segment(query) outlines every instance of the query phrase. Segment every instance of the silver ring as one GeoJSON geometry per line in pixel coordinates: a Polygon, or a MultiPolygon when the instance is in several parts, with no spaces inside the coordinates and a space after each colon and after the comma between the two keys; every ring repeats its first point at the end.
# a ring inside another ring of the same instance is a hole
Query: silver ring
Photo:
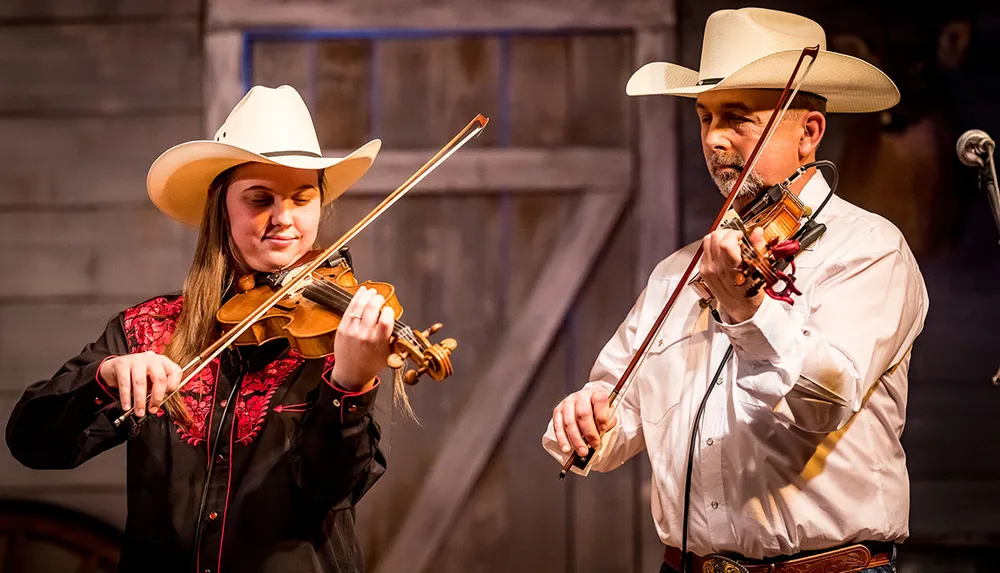
{"type": "Polygon", "coordinates": [[[357,313],[352,313],[351,316],[356,319],[361,319],[362,317],[362,315],[357,313]]]}

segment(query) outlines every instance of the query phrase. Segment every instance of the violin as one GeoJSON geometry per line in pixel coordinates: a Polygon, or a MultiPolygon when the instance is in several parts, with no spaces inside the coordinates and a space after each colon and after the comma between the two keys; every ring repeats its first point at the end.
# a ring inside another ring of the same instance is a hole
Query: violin
{"type": "MultiPolygon", "coordinates": [[[[792,294],[798,295],[802,294],[795,286],[795,257],[818,239],[826,230],[826,225],[815,223],[813,210],[802,203],[798,196],[789,191],[790,184],[811,167],[824,165],[836,170],[836,166],[831,161],[823,160],[804,165],[795,171],[789,178],[759,195],[738,213],[729,210],[718,227],[741,231],[741,264],[737,271],[735,286],[746,286],[746,297],[754,297],[762,288],[770,298],[793,304],[792,294]],[[756,250],[750,240],[751,234],[758,228],[762,229],[765,248],[761,251],[756,250]],[[785,273],[784,268],[791,264],[791,272],[785,273]],[[782,282],[784,286],[779,290],[775,287],[782,282]]],[[[699,303],[703,309],[710,305],[714,296],[698,273],[688,282],[701,296],[699,303]]]]}
{"type": "MultiPolygon", "coordinates": [[[[447,338],[433,345],[428,338],[443,326],[438,322],[424,331],[414,330],[398,320],[404,311],[396,296],[394,286],[388,283],[369,281],[359,283],[354,275],[349,247],[341,247],[335,259],[326,261],[276,303],[233,341],[236,346],[260,345],[283,337],[297,353],[308,359],[333,355],[336,332],[349,303],[360,287],[372,288],[386,300],[385,305],[393,310],[395,320],[390,345],[389,367],[399,372],[408,358],[415,366],[402,375],[405,383],[414,386],[425,372],[439,382],[453,373],[449,354],[458,347],[454,338],[447,338]]],[[[237,293],[226,302],[217,313],[217,319],[224,333],[228,333],[248,317],[286,283],[299,275],[304,265],[321,255],[321,251],[310,251],[290,268],[265,275],[253,274],[243,276],[237,282],[237,293]]]]}

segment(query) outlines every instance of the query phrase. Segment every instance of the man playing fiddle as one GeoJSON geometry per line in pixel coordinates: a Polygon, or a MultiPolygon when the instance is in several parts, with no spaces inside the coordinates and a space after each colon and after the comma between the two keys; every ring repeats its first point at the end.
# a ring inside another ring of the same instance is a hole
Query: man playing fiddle
{"type": "MultiPolygon", "coordinates": [[[[827,227],[824,236],[795,259],[798,294],[790,304],[737,285],[743,231],[720,228],[660,262],[628,315],[598,357],[586,385],[557,404],[542,444],[561,463],[595,449],[585,470],[574,466],[573,472],[611,471],[645,448],[652,466],[651,510],[659,537],[667,545],[662,572],[682,570],[682,545],[688,549],[686,570],[835,573],[894,571],[896,545],[908,536],[909,484],[900,437],[904,423],[910,349],[926,317],[928,300],[921,273],[901,233],[886,220],[833,196],[816,219],[827,227]],[[698,291],[684,284],[674,308],[662,324],[632,382],[609,409],[609,394],[649,331],[700,244],[704,250],[697,272],[715,298],[710,309],[702,307],[698,291]],[[702,416],[698,408],[711,387],[702,416]]],[[[695,98],[704,156],[712,178],[725,196],[729,194],[759,138],[803,48],[818,45],[821,49],[792,104],[737,195],[735,210],[813,160],[826,128],[826,112],[876,112],[897,104],[900,94],[890,79],[867,62],[825,50],[825,32],[816,22],[787,12],[749,8],[715,12],[707,21],[699,72],[660,62],[644,65],[628,82],[628,95],[666,94],[695,98]]],[[[789,188],[806,205],[816,210],[832,190],[821,173],[810,169],[789,188]]],[[[759,230],[749,237],[755,249],[766,248],[759,230]]]]}

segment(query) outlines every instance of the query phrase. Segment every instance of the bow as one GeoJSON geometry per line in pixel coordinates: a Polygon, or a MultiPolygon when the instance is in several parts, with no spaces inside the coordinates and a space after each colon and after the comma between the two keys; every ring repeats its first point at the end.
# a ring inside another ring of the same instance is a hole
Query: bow
{"type": "MultiPolygon", "coordinates": [[[[358,234],[456,151],[485,128],[489,120],[480,114],[412,175],[369,213],[299,271],[295,279],[288,281],[254,311],[215,342],[192,359],[183,369],[186,374],[177,388],[165,399],[166,401],[175,395],[206,366],[228,347],[290,292],[300,287],[327,259],[358,234]]],[[[114,421],[115,427],[119,427],[135,411],[133,406],[114,421]]]]}
{"type": "MultiPolygon", "coordinates": [[[[770,117],[747,162],[729,193],[710,230],[717,230],[730,210],[744,182],[756,164],[762,151],[767,144],[786,112],[808,73],[819,52],[819,45],[803,49],[770,117]],[[799,78],[799,71],[806,57],[811,58],[809,64],[799,78]]],[[[613,408],[617,406],[617,398],[631,382],[635,371],[645,358],[650,345],[677,299],[681,290],[688,282],[703,253],[703,246],[700,244],[694,255],[660,313],[619,379],[609,396],[609,407],[613,408]]],[[[559,479],[563,479],[571,467],[576,466],[581,469],[585,469],[592,458],[595,450],[591,447],[589,453],[583,459],[574,450],[560,471],[559,479]]]]}

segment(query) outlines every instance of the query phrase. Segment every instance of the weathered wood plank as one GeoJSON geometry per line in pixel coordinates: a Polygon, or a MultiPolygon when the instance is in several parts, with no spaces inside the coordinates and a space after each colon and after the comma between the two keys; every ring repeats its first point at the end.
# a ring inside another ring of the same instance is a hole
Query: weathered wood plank
{"type": "Polygon", "coordinates": [[[509,121],[510,145],[516,147],[550,147],[567,145],[570,87],[570,38],[566,36],[527,36],[510,38],[509,68],[510,82],[509,88],[510,114],[509,121]]]}
{"type": "MultiPolygon", "coordinates": [[[[633,126],[637,133],[638,149],[638,168],[635,174],[635,195],[633,211],[638,231],[634,283],[637,289],[644,287],[651,272],[658,262],[680,247],[682,219],[679,188],[680,182],[677,103],[674,98],[648,96],[628,99],[635,101],[636,118],[633,126]]],[[[636,533],[639,563],[635,564],[637,571],[655,570],[662,561],[662,544],[652,523],[649,504],[652,475],[648,457],[644,456],[634,469],[635,483],[634,503],[644,517],[637,522],[643,524],[636,533]]],[[[634,51],[633,70],[651,61],[673,61],[676,56],[677,32],[674,27],[658,29],[643,28],[638,30],[632,41],[634,51]]],[[[670,13],[675,13],[674,1],[668,1],[670,13]]]]}
{"type": "MultiPolygon", "coordinates": [[[[637,279],[643,285],[657,263],[680,247],[679,171],[677,164],[677,118],[675,98],[645,96],[637,98],[638,116],[636,123],[638,131],[638,170],[636,174],[636,193],[635,210],[640,228],[638,262],[636,267],[637,279]]],[[[642,29],[638,31],[635,43],[635,68],[649,61],[674,61],[676,40],[674,31],[642,29]]]]}
{"type": "MultiPolygon", "coordinates": [[[[5,491],[21,491],[30,492],[61,491],[66,492],[75,488],[117,488],[125,486],[126,447],[117,447],[103,453],[72,470],[33,470],[23,466],[13,458],[8,448],[4,447],[0,449],[0,496],[5,491]]],[[[0,416],[6,428],[7,421],[18,398],[0,397],[0,416]]]]}
{"type": "Polygon", "coordinates": [[[217,31],[205,34],[203,43],[206,56],[202,80],[202,91],[204,99],[205,118],[204,139],[212,139],[231,111],[245,94],[242,75],[243,55],[244,44],[242,33],[238,31],[217,31]]]}
{"type": "MultiPolygon", "coordinates": [[[[450,194],[455,192],[488,193],[502,192],[547,193],[563,191],[578,191],[587,187],[600,187],[627,192],[632,180],[631,151],[624,149],[571,148],[548,149],[476,149],[467,145],[439,166],[410,193],[415,194],[450,194]]],[[[400,185],[433,155],[438,149],[422,151],[397,151],[383,147],[369,172],[356,183],[348,193],[384,196],[400,185]]],[[[325,150],[327,156],[344,156],[350,150],[325,150]]]]}
{"type": "Polygon", "coordinates": [[[379,564],[377,571],[392,572],[401,571],[420,572],[426,569],[497,444],[506,425],[550,345],[569,307],[624,207],[625,197],[621,194],[590,193],[583,198],[573,224],[567,228],[516,323],[496,345],[496,358],[481,378],[473,394],[442,444],[424,483],[387,555],[379,564]]]}
{"type": "MultiPolygon", "coordinates": [[[[380,40],[376,51],[377,99],[374,136],[381,138],[385,146],[391,149],[407,148],[411,149],[438,148],[448,142],[455,134],[479,113],[492,118],[499,110],[499,40],[489,37],[452,37],[429,39],[380,40]]],[[[467,144],[467,148],[483,147],[496,144],[498,128],[488,127],[481,134],[467,144]]]]}
{"type": "Polygon", "coordinates": [[[141,112],[196,111],[201,107],[200,76],[200,39],[197,23],[154,23],[107,25],[8,26],[0,36],[0,114],[137,114],[141,112]]]}
{"type": "Polygon", "coordinates": [[[0,4],[0,20],[92,18],[121,19],[139,17],[169,17],[186,16],[197,17],[200,12],[199,0],[173,0],[169,2],[160,2],[145,0],[6,0],[0,4]]]}
{"type": "Polygon", "coordinates": [[[411,28],[417,23],[421,28],[468,30],[523,29],[543,30],[558,29],[619,29],[643,25],[650,26],[674,24],[674,13],[665,9],[667,3],[662,0],[623,0],[611,3],[600,0],[551,0],[543,3],[532,0],[510,0],[506,2],[494,2],[490,0],[455,0],[443,5],[437,2],[414,0],[392,0],[375,4],[361,0],[332,2],[320,1],[277,2],[272,0],[217,0],[209,4],[208,22],[212,28],[229,27],[282,26],[344,29],[411,28]]]}
{"type": "MultiPolygon", "coordinates": [[[[572,482],[573,510],[572,516],[574,573],[598,573],[608,571],[647,571],[638,569],[635,551],[639,522],[652,529],[650,519],[637,520],[636,515],[649,516],[649,498],[640,498],[633,461],[608,473],[591,472],[584,480],[572,475],[564,481],[572,482]]],[[[564,396],[581,388],[589,379],[589,373],[598,355],[628,313],[643,285],[637,285],[632,279],[636,263],[638,229],[634,222],[637,215],[631,211],[623,220],[602,250],[602,254],[575,304],[568,322],[573,331],[572,366],[565,382],[564,396]]],[[[559,465],[549,457],[547,478],[564,486],[569,484],[556,480],[559,465]]],[[[646,458],[645,452],[636,457],[646,458]]]]}
{"type": "Polygon", "coordinates": [[[146,172],[159,153],[180,142],[201,137],[201,114],[187,113],[160,117],[115,117],[56,119],[0,119],[0,208],[92,205],[104,203],[150,205],[145,189],[146,172]]]}
{"type": "Polygon", "coordinates": [[[129,305],[125,304],[58,304],[44,303],[36,304],[0,305],[0,363],[3,367],[0,377],[0,393],[18,394],[31,383],[52,376],[66,361],[74,356],[87,344],[100,336],[108,320],[129,305]]]}
{"type": "Polygon", "coordinates": [[[566,517],[570,501],[566,485],[555,478],[551,470],[555,462],[540,445],[540,436],[555,404],[561,399],[562,387],[558,382],[564,379],[570,366],[569,337],[564,327],[540,368],[530,389],[519,405],[517,414],[506,430],[501,448],[497,453],[504,462],[498,473],[505,480],[505,500],[507,505],[505,542],[491,562],[504,562],[507,567],[488,570],[561,572],[568,571],[569,552],[567,546],[570,539],[569,529],[572,525],[566,517]]]}
{"type": "Polygon", "coordinates": [[[366,40],[356,41],[332,41],[320,43],[317,47],[315,86],[316,95],[314,121],[321,146],[330,148],[358,146],[367,141],[370,133],[371,97],[372,43],[366,40]]]}
{"type": "MultiPolygon", "coordinates": [[[[401,521],[382,519],[386,515],[405,515],[417,492],[415,485],[427,471],[442,440],[448,435],[478,381],[475,376],[481,365],[492,359],[497,333],[502,330],[497,292],[501,289],[505,279],[498,265],[491,264],[499,258],[501,244],[495,195],[406,197],[351,243],[359,278],[389,282],[394,285],[404,310],[403,321],[419,329],[440,321],[445,328],[433,338],[456,337],[459,346],[452,356],[454,375],[440,383],[427,379],[408,391],[419,420],[419,426],[395,413],[381,418],[390,470],[362,504],[377,515],[370,523],[358,522],[364,536],[366,561],[373,566],[385,552],[401,521]]],[[[337,226],[351,224],[375,204],[375,197],[345,195],[352,203],[334,202],[335,211],[341,204],[337,226]]]]}
{"type": "Polygon", "coordinates": [[[190,263],[196,237],[195,231],[181,226],[154,209],[72,213],[66,212],[0,212],[0,242],[6,246],[0,253],[0,267],[19,270],[9,274],[0,286],[0,296],[92,295],[144,297],[179,290],[190,263]]]}
{"type": "Polygon", "coordinates": [[[313,91],[314,80],[311,63],[315,54],[315,43],[295,41],[270,41],[256,40],[251,43],[252,61],[251,84],[272,87],[283,85],[290,85],[298,91],[310,107],[311,111],[315,109],[313,91]]]}
{"type": "MultiPolygon", "coordinates": [[[[551,478],[551,459],[538,446],[539,420],[549,413],[562,385],[538,384],[527,391],[510,423],[502,440],[476,484],[430,567],[432,571],[460,573],[485,569],[511,571],[537,570],[554,572],[564,570],[566,552],[552,548],[553,540],[563,538],[566,530],[565,509],[566,496],[559,483],[551,478]]],[[[572,224],[577,197],[562,194],[533,194],[501,198],[499,204],[502,232],[499,248],[502,255],[489,262],[506,281],[500,281],[500,309],[505,325],[514,323],[525,305],[565,227],[572,224]]],[[[565,335],[560,335],[540,367],[540,380],[562,379],[567,366],[565,335]]]]}
{"type": "Polygon", "coordinates": [[[625,94],[625,86],[634,66],[632,39],[628,33],[613,35],[604,34],[574,37],[570,43],[571,79],[569,94],[569,108],[568,141],[570,145],[590,146],[625,147],[631,144],[632,113],[633,105],[632,99],[625,94]]]}
{"type": "Polygon", "coordinates": [[[544,270],[566,227],[573,225],[579,198],[572,195],[557,193],[516,195],[509,197],[510,206],[507,227],[504,231],[504,259],[496,263],[505,267],[502,273],[508,279],[504,289],[504,323],[510,325],[516,322],[537,284],[538,278],[544,270]]]}
{"type": "MultiPolygon", "coordinates": [[[[495,334],[503,328],[498,299],[504,280],[499,268],[489,263],[499,258],[501,242],[497,197],[484,195],[443,196],[404,198],[373,230],[376,257],[371,262],[374,272],[397,285],[407,311],[406,322],[421,329],[437,321],[445,325],[438,337],[456,337],[459,347],[453,354],[454,375],[439,385],[428,379],[410,393],[421,426],[398,418],[390,463],[399,470],[386,484],[391,501],[387,514],[402,516],[410,509],[418,492],[414,485],[428,470],[442,441],[446,439],[475,388],[473,375],[493,358],[495,334]]],[[[499,41],[485,36],[403,40],[377,40],[374,49],[374,91],[371,113],[372,136],[382,138],[384,150],[412,148],[437,150],[479,113],[492,117],[498,109],[499,41]]],[[[448,160],[463,158],[471,151],[494,141],[497,129],[487,129],[448,160]]],[[[430,152],[412,166],[412,170],[377,192],[378,199],[399,185],[434,153],[430,152]]],[[[394,520],[385,527],[382,553],[371,560],[380,559],[401,526],[401,520],[394,520]]],[[[434,172],[419,186],[424,187],[439,173],[434,172]]]]}

